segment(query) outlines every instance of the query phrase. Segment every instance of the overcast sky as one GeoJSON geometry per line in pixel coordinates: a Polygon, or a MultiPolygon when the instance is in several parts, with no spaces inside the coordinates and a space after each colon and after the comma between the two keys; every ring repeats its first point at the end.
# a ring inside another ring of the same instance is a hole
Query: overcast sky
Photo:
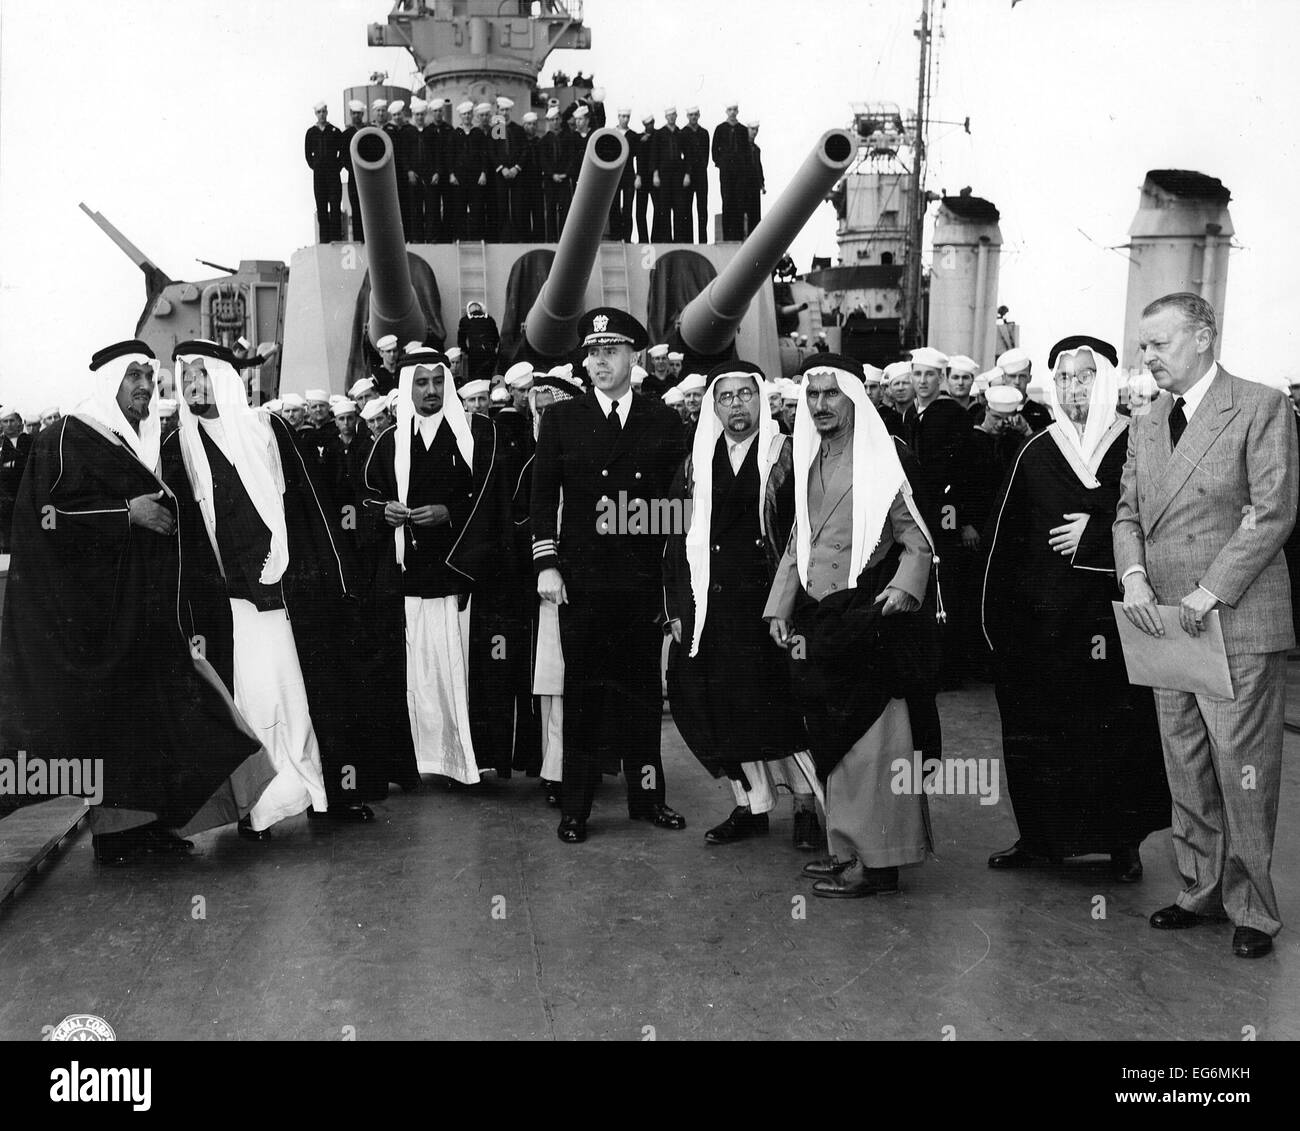
{"type": "MultiPolygon", "coordinates": [[[[94,349],[131,334],[143,304],[143,276],[76,207],[79,200],[102,212],[175,279],[209,276],[195,256],[234,265],[241,258],[283,259],[312,239],[313,198],[300,144],[315,100],[324,97],[341,125],[341,90],[384,68],[399,83],[413,70],[406,52],[367,47],[366,25],[387,18],[386,0],[226,0],[214,5],[148,0],[56,5],[28,0],[3,0],[0,99],[0,397],[28,410],[74,398],[94,349]]],[[[1300,259],[1300,230],[1285,217],[1300,177],[1296,138],[1300,83],[1293,55],[1300,5],[1280,0],[1019,0],[948,0],[943,17],[932,117],[972,123],[972,132],[937,124],[931,134],[931,189],[953,191],[967,184],[1000,207],[1004,242],[1000,294],[1036,359],[1066,333],[1089,332],[1120,341],[1128,263],[1121,252],[1146,169],[1181,166],[1220,177],[1230,189],[1238,249],[1232,252],[1222,355],[1229,369],[1268,378],[1293,372],[1300,340],[1292,266],[1300,259]]],[[[729,97],[740,98],[742,117],[758,116],[770,201],[825,128],[849,124],[851,101],[915,101],[917,0],[660,0],[655,4],[586,0],[593,50],[556,53],[543,70],[593,71],[611,106],[630,101],[636,114],[697,100],[712,127],[729,97]]],[[[835,254],[833,211],[824,205],[793,248],[801,271],[813,254],[835,254]]]]}

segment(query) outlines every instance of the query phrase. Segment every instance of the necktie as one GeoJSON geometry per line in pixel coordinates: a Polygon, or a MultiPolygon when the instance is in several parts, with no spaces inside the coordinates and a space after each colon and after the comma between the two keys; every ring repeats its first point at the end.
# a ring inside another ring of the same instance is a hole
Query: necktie
{"type": "Polygon", "coordinates": [[[1175,402],[1169,418],[1169,424],[1171,444],[1171,449],[1176,449],[1177,445],[1187,426],[1187,422],[1183,407],[1184,401],[1183,397],[1178,397],[1175,402]]]}
{"type": "Polygon", "coordinates": [[[618,410],[618,402],[614,401],[611,405],[607,418],[608,425],[612,433],[615,435],[621,434],[621,422],[618,410]]]}

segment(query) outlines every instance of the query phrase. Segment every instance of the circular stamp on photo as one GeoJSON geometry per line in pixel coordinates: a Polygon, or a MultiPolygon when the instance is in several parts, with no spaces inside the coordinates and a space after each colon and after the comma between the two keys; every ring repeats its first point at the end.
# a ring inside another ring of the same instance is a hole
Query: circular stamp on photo
{"type": "Polygon", "coordinates": [[[99,1016],[84,1014],[74,1014],[66,1017],[52,1031],[49,1040],[54,1041],[116,1041],[116,1035],[112,1027],[99,1016]]]}

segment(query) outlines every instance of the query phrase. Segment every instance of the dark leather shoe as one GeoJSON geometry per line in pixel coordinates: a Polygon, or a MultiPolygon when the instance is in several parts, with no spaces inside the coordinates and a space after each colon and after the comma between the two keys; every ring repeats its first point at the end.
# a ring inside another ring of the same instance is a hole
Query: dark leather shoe
{"type": "Polygon", "coordinates": [[[550,806],[557,806],[561,804],[562,800],[562,783],[557,781],[553,781],[546,779],[541,779],[541,783],[546,804],[550,806]]]}
{"type": "Polygon", "coordinates": [[[793,832],[793,843],[796,848],[802,850],[815,850],[825,847],[826,839],[814,810],[798,810],[794,813],[793,832]]]}
{"type": "Polygon", "coordinates": [[[194,847],[193,842],[183,838],[164,826],[154,824],[139,829],[141,846],[150,853],[162,855],[184,855],[190,853],[194,847]]]}
{"type": "Polygon", "coordinates": [[[585,822],[573,817],[563,817],[557,831],[558,838],[565,843],[574,844],[585,842],[587,836],[585,822]]]}
{"type": "Polygon", "coordinates": [[[856,860],[853,865],[828,878],[817,881],[813,887],[814,895],[826,898],[860,898],[882,894],[898,893],[898,868],[865,868],[856,860]]]}
{"type": "Polygon", "coordinates": [[[250,818],[246,816],[239,820],[237,827],[238,835],[242,838],[258,842],[266,842],[273,839],[269,830],[256,831],[252,827],[250,818]]]}
{"type": "Polygon", "coordinates": [[[1037,861],[1037,857],[1025,850],[1018,841],[1013,847],[993,854],[988,859],[988,867],[995,869],[1010,869],[1032,867],[1037,861]]]}
{"type": "Polygon", "coordinates": [[[752,836],[765,835],[769,832],[769,820],[767,814],[752,814],[748,809],[736,807],[725,821],[705,832],[705,841],[710,844],[721,844],[735,842],[752,836]]]}
{"type": "Polygon", "coordinates": [[[673,830],[683,830],[686,826],[685,818],[672,809],[664,804],[657,804],[648,809],[629,811],[629,817],[634,820],[646,820],[661,828],[673,830]]]}
{"type": "Polygon", "coordinates": [[[1271,937],[1265,933],[1256,929],[1244,926],[1238,926],[1234,932],[1232,947],[1235,956],[1250,959],[1262,957],[1270,953],[1273,945],[1271,937]]]}
{"type": "Polygon", "coordinates": [[[1203,915],[1188,911],[1175,903],[1152,914],[1149,921],[1153,928],[1165,930],[1190,928],[1224,921],[1223,917],[1203,915]]]}
{"type": "Polygon", "coordinates": [[[803,875],[817,879],[822,879],[835,876],[850,866],[854,861],[850,860],[840,861],[830,858],[825,858],[820,860],[811,861],[803,866],[801,871],[803,875]]]}
{"type": "Polygon", "coordinates": [[[1138,883],[1143,877],[1143,868],[1138,847],[1119,849],[1111,854],[1111,875],[1116,882],[1125,883],[1138,883]]]}
{"type": "Polygon", "coordinates": [[[95,864],[107,867],[123,867],[135,862],[140,854],[139,840],[134,829],[117,833],[92,835],[92,845],[95,864]]]}
{"type": "Polygon", "coordinates": [[[326,815],[339,822],[356,823],[368,823],[375,820],[374,811],[366,804],[353,804],[329,809],[326,815]]]}

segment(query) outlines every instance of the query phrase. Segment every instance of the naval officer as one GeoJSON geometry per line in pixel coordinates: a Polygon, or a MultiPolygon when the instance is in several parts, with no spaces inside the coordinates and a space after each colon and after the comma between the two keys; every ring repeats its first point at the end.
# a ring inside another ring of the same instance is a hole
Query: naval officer
{"type": "Polygon", "coordinates": [[[659,660],[663,635],[660,578],[666,531],[632,517],[655,512],[655,500],[668,500],[672,477],[684,457],[681,420],[654,398],[633,396],[630,381],[634,353],[647,345],[646,330],[626,312],[603,306],[584,314],[579,331],[593,388],[579,398],[552,406],[542,420],[533,467],[531,510],[533,558],[539,596],[559,605],[560,635],[564,658],[563,799],[559,838],[566,843],[582,843],[605,748],[620,755],[626,781],[629,816],[668,829],[684,829],[686,820],[666,805],[660,746],[662,703],[659,660]],[[563,528],[560,532],[561,494],[563,498],[563,528]]]}

